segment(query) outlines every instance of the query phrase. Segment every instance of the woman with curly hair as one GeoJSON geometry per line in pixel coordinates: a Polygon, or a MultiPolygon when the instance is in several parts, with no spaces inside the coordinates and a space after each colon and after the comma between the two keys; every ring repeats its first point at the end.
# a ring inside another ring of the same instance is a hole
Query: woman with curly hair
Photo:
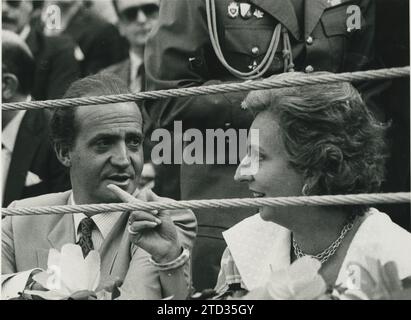
{"type": "MultiPolygon", "coordinates": [[[[384,167],[387,156],[384,138],[386,126],[375,120],[355,88],[350,83],[336,83],[257,91],[251,92],[242,104],[256,116],[251,127],[247,154],[237,169],[235,180],[248,183],[248,187],[255,197],[281,197],[307,195],[334,195],[378,192],[384,177],[384,167]],[[253,138],[253,129],[258,131],[258,139],[253,138]]],[[[380,260],[382,264],[391,261],[396,262],[400,279],[411,276],[411,234],[392,222],[388,216],[374,208],[363,205],[348,206],[307,206],[261,207],[258,214],[244,220],[223,233],[227,246],[221,261],[221,268],[216,287],[220,293],[230,289],[243,289],[250,290],[263,286],[269,272],[285,268],[297,259],[306,255],[312,256],[321,262],[319,273],[328,285],[344,284],[347,279],[346,266],[351,262],[363,263],[369,257],[380,260]]]]}

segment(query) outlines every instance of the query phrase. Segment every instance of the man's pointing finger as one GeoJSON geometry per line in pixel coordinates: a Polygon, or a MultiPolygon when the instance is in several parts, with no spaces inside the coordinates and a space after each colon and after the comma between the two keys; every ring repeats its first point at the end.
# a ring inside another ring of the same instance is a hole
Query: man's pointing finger
{"type": "Polygon", "coordinates": [[[124,202],[137,202],[136,198],[135,198],[130,194],[123,190],[117,186],[113,184],[111,184],[106,187],[113,192],[115,194],[124,202]]]}

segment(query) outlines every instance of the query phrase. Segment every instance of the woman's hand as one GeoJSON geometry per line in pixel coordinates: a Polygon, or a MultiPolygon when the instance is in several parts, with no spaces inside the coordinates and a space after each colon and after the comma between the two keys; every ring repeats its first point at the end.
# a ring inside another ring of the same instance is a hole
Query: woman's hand
{"type": "MultiPolygon", "coordinates": [[[[182,253],[182,248],[178,238],[177,230],[167,210],[161,210],[157,212],[137,211],[131,212],[129,219],[129,230],[132,242],[146,251],[151,255],[153,260],[158,263],[167,263],[177,258],[182,253]]],[[[114,185],[107,186],[112,192],[116,194],[121,201],[129,203],[136,203],[156,201],[170,201],[158,196],[150,190],[146,189],[139,194],[136,198],[114,185]]]]}

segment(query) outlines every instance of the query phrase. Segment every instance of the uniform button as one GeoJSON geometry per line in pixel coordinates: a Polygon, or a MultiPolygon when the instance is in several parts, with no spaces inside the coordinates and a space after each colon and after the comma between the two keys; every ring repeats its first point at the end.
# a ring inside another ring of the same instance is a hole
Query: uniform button
{"type": "Polygon", "coordinates": [[[252,48],[251,51],[254,56],[257,56],[260,52],[259,48],[256,46],[252,48]]]}
{"type": "Polygon", "coordinates": [[[309,65],[305,68],[305,72],[307,73],[311,73],[315,70],[314,69],[312,65],[309,65]]]}
{"type": "Polygon", "coordinates": [[[309,46],[310,45],[313,43],[313,39],[310,35],[306,40],[306,42],[309,46]]]}

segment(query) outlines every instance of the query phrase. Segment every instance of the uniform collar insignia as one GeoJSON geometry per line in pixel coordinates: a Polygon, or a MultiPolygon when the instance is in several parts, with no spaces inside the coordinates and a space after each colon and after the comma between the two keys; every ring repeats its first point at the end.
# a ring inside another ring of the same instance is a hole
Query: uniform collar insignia
{"type": "Polygon", "coordinates": [[[342,0],[327,0],[327,3],[329,7],[331,7],[339,5],[342,3],[342,0]]]}
{"type": "Polygon", "coordinates": [[[240,3],[240,13],[243,18],[250,18],[252,15],[251,9],[251,5],[248,3],[240,3]]]}
{"type": "Polygon", "coordinates": [[[227,8],[229,17],[233,18],[233,19],[237,17],[239,13],[239,6],[237,2],[231,2],[228,6],[227,8]]]}

